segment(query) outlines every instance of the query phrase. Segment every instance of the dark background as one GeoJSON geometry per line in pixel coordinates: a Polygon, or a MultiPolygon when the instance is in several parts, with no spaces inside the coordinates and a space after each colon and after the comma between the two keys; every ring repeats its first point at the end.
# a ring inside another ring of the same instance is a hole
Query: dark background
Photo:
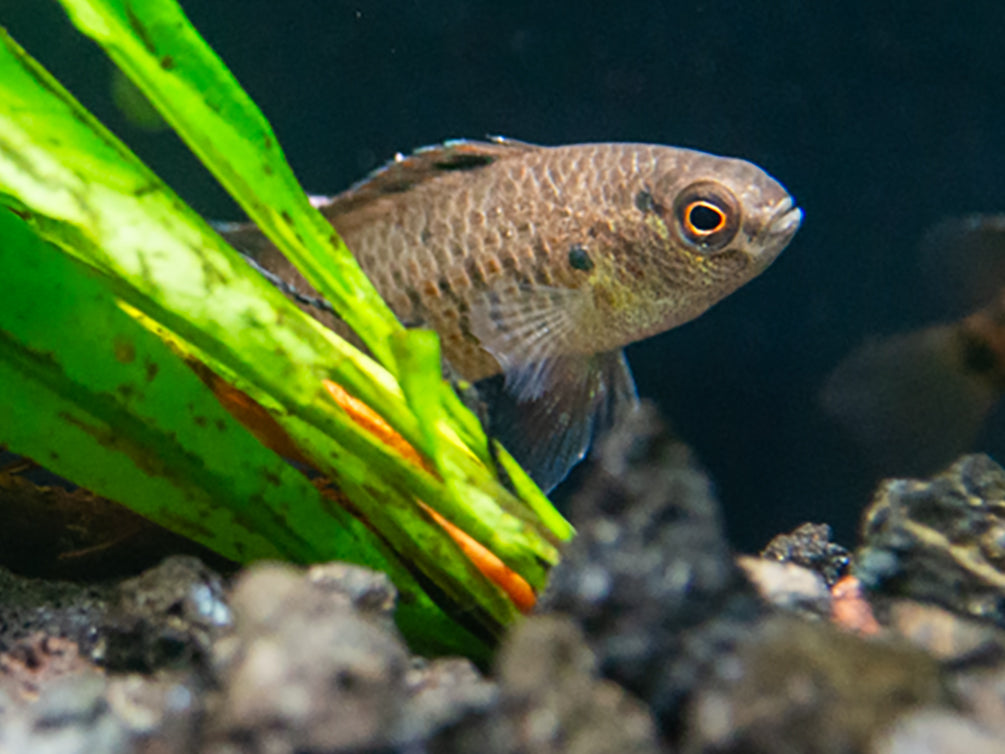
{"type": "MultiPolygon", "coordinates": [[[[604,140],[659,142],[747,158],[768,170],[789,188],[806,214],[803,227],[790,247],[764,275],[691,324],[628,349],[641,395],[654,399],[711,473],[726,509],[728,528],[738,546],[751,550],[806,519],[831,523],[842,541],[851,544],[858,515],[880,475],[899,471],[877,466],[819,410],[817,394],[827,372],[867,335],[899,332],[949,315],[937,301],[938,280],[922,272],[916,247],[923,230],[948,214],[1005,209],[1005,51],[1005,2],[948,3],[851,1],[838,3],[776,2],[542,2],[431,0],[360,1],[190,0],[181,4],[269,117],[306,189],[317,194],[338,191],[396,153],[448,138],[500,134],[543,144],[604,140]]],[[[0,0],[0,22],[200,211],[213,218],[237,218],[237,210],[170,132],[150,133],[130,124],[112,102],[111,69],[91,44],[77,36],[53,0],[0,0]]],[[[978,445],[994,450],[997,422],[992,416],[978,445]]]]}

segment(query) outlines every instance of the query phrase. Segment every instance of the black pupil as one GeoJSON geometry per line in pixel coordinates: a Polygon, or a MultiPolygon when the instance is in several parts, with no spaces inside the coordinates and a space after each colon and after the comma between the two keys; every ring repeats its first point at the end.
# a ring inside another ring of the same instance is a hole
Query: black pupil
{"type": "Polygon", "coordinates": [[[702,204],[698,204],[690,209],[689,218],[690,223],[696,230],[706,232],[713,231],[721,224],[722,220],[721,212],[717,210],[702,204]]]}

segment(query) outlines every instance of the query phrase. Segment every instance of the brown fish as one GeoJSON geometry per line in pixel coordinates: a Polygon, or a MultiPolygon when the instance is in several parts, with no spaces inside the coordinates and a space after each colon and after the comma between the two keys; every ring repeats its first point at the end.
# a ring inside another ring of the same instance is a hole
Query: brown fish
{"type": "MultiPolygon", "coordinates": [[[[518,413],[493,422],[492,429],[546,490],[555,485],[584,454],[594,433],[636,402],[634,383],[621,350],[625,345],[689,321],[764,270],[794,236],[802,217],[785,188],[752,163],[666,146],[616,143],[542,147],[505,139],[488,142],[455,141],[402,156],[342,194],[317,202],[385,299],[404,323],[432,327],[440,334],[446,359],[459,374],[472,382],[505,373],[505,390],[520,404],[518,413]]],[[[243,226],[226,233],[233,244],[305,296],[317,296],[303,278],[253,227],[243,226]]],[[[311,312],[344,335],[347,329],[332,316],[315,309],[311,312]]]]}

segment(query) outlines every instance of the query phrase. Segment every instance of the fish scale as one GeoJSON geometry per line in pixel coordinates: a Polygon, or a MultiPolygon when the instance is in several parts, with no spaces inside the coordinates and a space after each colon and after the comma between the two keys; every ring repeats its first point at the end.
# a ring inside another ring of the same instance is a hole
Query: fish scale
{"type": "MultiPolygon", "coordinates": [[[[444,356],[458,374],[474,382],[502,373],[514,407],[492,426],[545,487],[553,486],[584,453],[593,435],[636,403],[634,384],[621,350],[624,346],[690,320],[764,270],[792,238],[802,218],[783,186],[752,163],[674,147],[617,143],[542,147],[500,138],[489,142],[454,141],[401,157],[320,206],[389,305],[406,324],[430,326],[440,334],[444,356]]],[[[235,244],[306,297],[317,294],[292,266],[251,226],[227,234],[235,244]]],[[[306,305],[305,309],[342,334],[357,341],[334,315],[306,305]]]]}

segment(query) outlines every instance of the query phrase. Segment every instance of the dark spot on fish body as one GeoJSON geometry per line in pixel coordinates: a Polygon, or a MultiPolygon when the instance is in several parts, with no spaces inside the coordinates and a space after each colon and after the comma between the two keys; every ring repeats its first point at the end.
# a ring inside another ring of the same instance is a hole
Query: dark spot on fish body
{"type": "Polygon", "coordinates": [[[208,425],[208,421],[206,417],[202,415],[193,415],[193,421],[196,426],[200,428],[204,428],[208,425]]]}
{"type": "Polygon", "coordinates": [[[381,185],[382,193],[391,194],[405,193],[413,187],[414,183],[413,181],[405,180],[394,182],[389,181],[381,185]]]}
{"type": "Polygon", "coordinates": [[[169,55],[165,55],[161,57],[160,62],[161,69],[168,71],[174,69],[175,63],[173,57],[169,55]]]}
{"type": "Polygon", "coordinates": [[[582,246],[577,244],[572,247],[568,254],[569,263],[574,269],[588,272],[594,268],[594,263],[586,249],[582,246]]]}
{"type": "Polygon", "coordinates": [[[262,170],[264,174],[270,176],[274,174],[274,171],[272,167],[269,163],[263,162],[262,165],[262,170]]]}
{"type": "Polygon", "coordinates": [[[648,190],[640,190],[635,197],[635,206],[644,213],[655,211],[656,208],[654,200],[651,194],[648,190]]]}
{"type": "Polygon", "coordinates": [[[292,226],[293,224],[293,219],[289,212],[283,209],[280,213],[281,217],[286,224],[292,226]]]}
{"type": "Polygon", "coordinates": [[[436,169],[447,171],[459,171],[475,169],[491,164],[495,158],[490,155],[458,153],[460,154],[451,155],[448,159],[434,163],[436,169]]]}
{"type": "Polygon", "coordinates": [[[217,430],[221,432],[227,432],[227,424],[222,418],[217,418],[214,423],[217,430]]]}
{"type": "Polygon", "coordinates": [[[449,298],[453,292],[451,284],[449,280],[445,277],[441,276],[437,281],[437,286],[441,294],[449,298]]]}
{"type": "Polygon", "coordinates": [[[423,227],[420,232],[419,236],[420,242],[424,245],[428,245],[432,239],[432,234],[428,227],[423,227]]]}
{"type": "Polygon", "coordinates": [[[458,259],[463,258],[467,255],[465,248],[460,243],[454,242],[449,245],[450,252],[453,257],[458,259]]]}

